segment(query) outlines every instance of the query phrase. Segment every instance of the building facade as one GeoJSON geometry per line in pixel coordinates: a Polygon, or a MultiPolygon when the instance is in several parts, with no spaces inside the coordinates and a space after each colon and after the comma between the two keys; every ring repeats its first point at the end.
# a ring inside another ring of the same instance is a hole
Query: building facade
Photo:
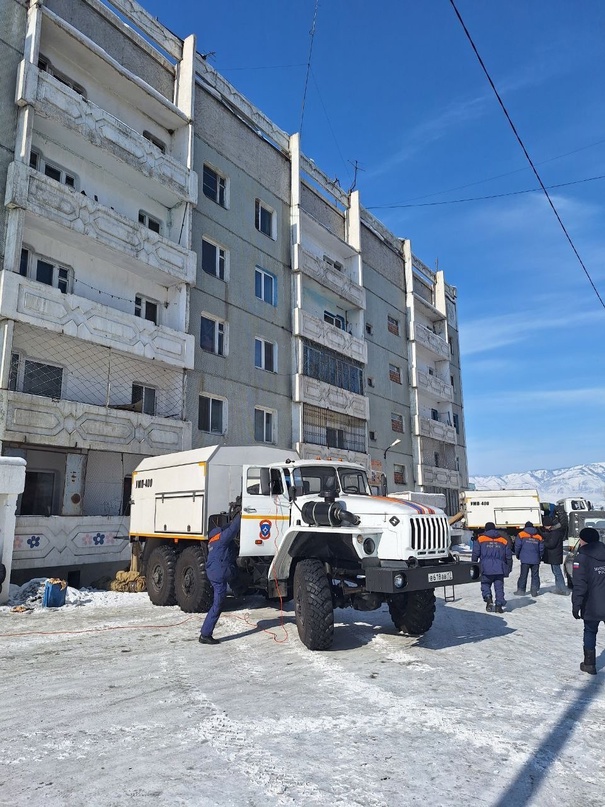
{"type": "Polygon", "coordinates": [[[26,459],[26,486],[18,504],[14,570],[76,571],[86,564],[125,562],[128,556],[127,525],[131,473],[143,456],[214,444],[270,444],[294,448],[304,457],[339,457],[366,465],[376,492],[412,489],[446,493],[450,513],[457,510],[457,491],[468,483],[456,314],[456,291],[412,254],[410,241],[393,235],[362,206],[359,192],[346,193],[302,153],[299,135],[282,132],[195,52],[195,36],[180,40],[131,0],[113,0],[111,8],[99,0],[1,0],[3,61],[0,175],[7,191],[0,213],[2,260],[0,275],[0,435],[2,454],[26,459]]]}

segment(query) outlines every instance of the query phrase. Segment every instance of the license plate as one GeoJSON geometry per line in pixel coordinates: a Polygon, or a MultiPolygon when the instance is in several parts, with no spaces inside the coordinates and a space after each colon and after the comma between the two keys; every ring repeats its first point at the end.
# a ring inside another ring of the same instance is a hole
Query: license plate
{"type": "Polygon", "coordinates": [[[453,579],[453,573],[450,569],[450,571],[446,571],[433,573],[428,573],[428,582],[431,583],[447,581],[453,579]]]}

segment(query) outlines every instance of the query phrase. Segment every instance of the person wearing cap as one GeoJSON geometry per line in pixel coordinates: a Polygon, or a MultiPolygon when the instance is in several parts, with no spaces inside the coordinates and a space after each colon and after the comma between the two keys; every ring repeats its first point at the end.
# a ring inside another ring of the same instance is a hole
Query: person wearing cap
{"type": "Polygon", "coordinates": [[[556,517],[548,516],[543,517],[543,524],[544,532],[543,537],[544,547],[543,562],[551,567],[555,581],[556,593],[567,597],[568,593],[561,568],[563,561],[563,551],[564,529],[556,517]]]}
{"type": "Polygon", "coordinates": [[[512,553],[509,541],[496,528],[494,522],[487,522],[483,531],[473,543],[472,562],[481,562],[481,592],[488,612],[494,611],[494,599],[492,595],[492,584],[494,589],[496,613],[503,613],[506,603],[504,592],[504,578],[508,576],[512,568],[512,553]]]}
{"type": "Polygon", "coordinates": [[[515,594],[523,596],[526,592],[526,588],[528,575],[531,570],[531,580],[530,589],[532,597],[536,597],[540,589],[540,564],[544,551],[543,537],[530,521],[527,521],[523,529],[519,531],[515,544],[515,555],[522,565],[515,594]]]}
{"type": "Polygon", "coordinates": [[[199,638],[200,643],[213,645],[218,644],[219,640],[213,637],[213,631],[219,619],[227,592],[227,584],[234,574],[234,542],[240,528],[241,514],[239,514],[223,529],[216,528],[210,532],[208,543],[208,555],[206,563],[206,575],[213,588],[214,595],[212,605],[202,625],[199,638]]]}
{"type": "Polygon", "coordinates": [[[583,619],[584,625],[583,642],[584,660],[580,665],[580,670],[592,675],[596,675],[596,639],[600,621],[605,621],[605,544],[600,541],[599,531],[591,527],[585,527],[579,532],[580,546],[573,564],[572,613],[575,619],[583,619]]]}

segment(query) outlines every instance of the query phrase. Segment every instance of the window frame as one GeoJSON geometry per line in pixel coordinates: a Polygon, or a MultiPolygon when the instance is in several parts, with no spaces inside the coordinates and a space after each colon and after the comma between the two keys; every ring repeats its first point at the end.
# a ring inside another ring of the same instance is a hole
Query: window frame
{"type": "Polygon", "coordinates": [[[198,397],[198,431],[210,434],[219,434],[224,435],[227,431],[227,418],[228,412],[227,399],[218,396],[202,393],[198,397]],[[221,430],[212,430],[213,411],[212,411],[214,403],[220,404],[221,422],[221,430]],[[208,428],[202,428],[201,422],[202,418],[201,404],[202,400],[209,401],[209,407],[208,411],[209,419],[208,428]]]}
{"type": "Polygon", "coordinates": [[[405,434],[404,419],[402,413],[391,412],[391,430],[399,434],[405,434]],[[400,424],[401,428],[397,428],[400,424]]]}
{"type": "Polygon", "coordinates": [[[407,485],[407,473],[406,466],[398,463],[393,464],[393,481],[394,485],[407,485]]]}
{"type": "Polygon", "coordinates": [[[255,351],[254,364],[255,368],[267,372],[278,374],[278,344],[262,337],[255,337],[255,351]],[[272,353],[272,367],[267,367],[267,349],[270,345],[272,353]],[[260,364],[257,361],[257,346],[260,346],[261,357],[260,364]]]}
{"type": "Polygon", "coordinates": [[[257,265],[255,268],[255,281],[254,285],[255,289],[255,297],[262,302],[266,303],[275,307],[277,306],[277,279],[276,275],[257,265]],[[266,289],[265,286],[267,279],[271,279],[272,287],[271,301],[267,300],[265,296],[266,289]],[[260,277],[261,281],[261,295],[257,294],[257,277],[260,277]]]}
{"type": "Polygon", "coordinates": [[[37,147],[31,147],[30,154],[29,167],[56,182],[75,191],[79,190],[79,179],[76,174],[69,171],[60,164],[46,158],[42,152],[37,147]],[[47,168],[53,170],[59,174],[59,178],[53,176],[47,172],[47,168]]]}
{"type": "Polygon", "coordinates": [[[8,384],[9,390],[48,398],[52,400],[61,400],[65,382],[65,367],[57,364],[37,360],[24,355],[14,350],[11,354],[8,384]],[[35,365],[60,371],[59,382],[60,386],[58,395],[38,391],[26,390],[27,376],[33,367],[28,371],[27,365],[35,365]]]}
{"type": "Polygon", "coordinates": [[[212,201],[219,206],[225,209],[229,208],[228,192],[229,190],[229,178],[209,163],[204,162],[202,172],[202,191],[204,196],[212,201]],[[216,184],[216,189],[214,192],[211,186],[206,180],[206,173],[214,175],[214,180],[216,184]]]}
{"type": "Polygon", "coordinates": [[[400,327],[399,320],[392,316],[387,314],[387,328],[388,332],[396,336],[400,336],[400,327]]]}
{"type": "Polygon", "coordinates": [[[146,414],[152,416],[157,416],[158,406],[158,388],[149,386],[148,384],[136,382],[132,382],[131,391],[131,404],[136,405],[140,399],[142,403],[141,414],[146,414]],[[147,410],[147,394],[153,392],[153,411],[151,412],[147,410]],[[135,399],[135,388],[141,389],[141,398],[135,399]]]}
{"type": "Polygon", "coordinates": [[[228,356],[228,325],[226,321],[207,312],[202,312],[200,316],[200,329],[199,346],[204,352],[223,357],[228,356]],[[202,331],[204,321],[213,324],[213,330],[212,339],[213,345],[212,349],[203,346],[203,340],[202,331]]]}
{"type": "Polygon", "coordinates": [[[256,230],[266,236],[273,240],[277,240],[277,214],[275,209],[258,197],[255,197],[255,214],[254,218],[256,230]],[[263,226],[264,218],[263,214],[269,215],[269,226],[267,229],[263,226]]]}
{"type": "Polygon", "coordinates": [[[144,139],[145,139],[153,145],[163,154],[167,154],[167,146],[165,142],[148,130],[143,130],[142,135],[144,139]]]}
{"type": "Polygon", "coordinates": [[[401,368],[393,364],[389,363],[389,380],[394,383],[402,385],[401,372],[401,368]]]}
{"type": "Polygon", "coordinates": [[[208,275],[224,282],[228,282],[229,258],[229,251],[217,242],[206,236],[202,236],[201,265],[202,271],[208,275]],[[204,244],[214,248],[215,252],[214,261],[214,272],[209,272],[204,265],[204,244]],[[222,272],[221,269],[221,257],[222,259],[222,272]]]}
{"type": "Polygon", "coordinates": [[[18,274],[31,280],[57,289],[64,294],[73,293],[73,284],[75,279],[73,268],[62,264],[57,263],[51,258],[38,254],[32,248],[25,244],[21,247],[19,270],[18,274]],[[44,264],[49,268],[52,275],[50,284],[39,278],[39,264],[44,264]],[[25,253],[28,255],[24,261],[25,253]]]}
{"type": "Polygon", "coordinates": [[[155,216],[142,209],[140,209],[138,213],[138,223],[150,231],[162,236],[163,228],[163,222],[155,216]]]}
{"type": "Polygon", "coordinates": [[[261,442],[265,444],[275,444],[277,441],[277,414],[276,410],[261,406],[255,406],[254,411],[254,438],[255,442],[261,442]],[[263,420],[262,424],[263,438],[258,438],[257,425],[257,415],[263,415],[263,420]],[[271,433],[269,439],[267,439],[267,431],[268,421],[271,433]]]}
{"type": "Polygon", "coordinates": [[[134,303],[134,315],[142,319],[152,322],[157,326],[160,324],[160,314],[161,306],[160,302],[143,294],[135,294],[134,303]],[[154,319],[142,313],[143,309],[147,309],[147,305],[156,306],[156,314],[154,319]],[[139,311],[137,314],[137,307],[139,311]]]}
{"type": "Polygon", "coordinates": [[[346,332],[346,322],[344,316],[338,314],[334,314],[328,310],[324,310],[323,317],[323,321],[338,329],[346,332]]]}

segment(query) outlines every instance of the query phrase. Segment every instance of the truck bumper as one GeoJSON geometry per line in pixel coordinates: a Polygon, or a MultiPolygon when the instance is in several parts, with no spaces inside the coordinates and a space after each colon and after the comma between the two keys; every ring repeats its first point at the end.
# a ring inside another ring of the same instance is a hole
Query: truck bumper
{"type": "Polygon", "coordinates": [[[478,581],[480,577],[480,564],[467,562],[452,562],[430,566],[418,566],[413,568],[372,566],[366,568],[366,590],[371,592],[392,594],[429,589],[451,585],[459,585],[478,581]]]}

